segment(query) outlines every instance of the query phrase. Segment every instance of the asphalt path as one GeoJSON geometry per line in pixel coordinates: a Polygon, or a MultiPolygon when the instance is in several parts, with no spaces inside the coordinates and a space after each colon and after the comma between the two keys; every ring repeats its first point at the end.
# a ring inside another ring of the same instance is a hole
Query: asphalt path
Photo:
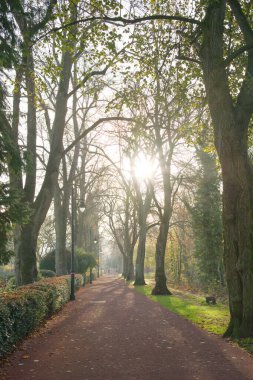
{"type": "Polygon", "coordinates": [[[0,379],[17,380],[122,380],[173,380],[177,379],[224,380],[240,380],[253,379],[253,357],[244,351],[221,338],[205,332],[195,326],[183,318],[165,309],[127,286],[122,279],[108,276],[101,277],[91,285],[82,288],[76,295],[76,300],[68,303],[60,313],[50,320],[37,332],[30,337],[10,356],[2,369],[0,379]]]}

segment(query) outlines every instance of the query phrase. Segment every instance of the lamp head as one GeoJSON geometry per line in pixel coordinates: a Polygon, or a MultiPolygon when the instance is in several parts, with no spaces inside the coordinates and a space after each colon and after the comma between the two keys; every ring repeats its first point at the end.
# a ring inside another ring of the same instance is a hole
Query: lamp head
{"type": "Polygon", "coordinates": [[[79,206],[79,208],[81,212],[84,212],[86,208],[85,204],[83,200],[81,200],[79,206]]]}

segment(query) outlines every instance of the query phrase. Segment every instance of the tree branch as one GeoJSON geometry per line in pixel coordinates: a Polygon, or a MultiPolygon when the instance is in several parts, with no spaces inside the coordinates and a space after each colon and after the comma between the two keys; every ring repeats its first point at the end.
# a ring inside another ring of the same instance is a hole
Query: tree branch
{"type": "Polygon", "coordinates": [[[231,0],[227,1],[229,2],[231,9],[235,17],[242,32],[243,33],[246,44],[252,44],[253,40],[253,31],[245,14],[242,9],[240,4],[238,0],[231,0]]]}
{"type": "Polygon", "coordinates": [[[83,86],[91,77],[99,75],[105,75],[106,73],[106,72],[111,65],[111,63],[104,68],[105,69],[98,71],[100,70],[91,71],[90,73],[86,74],[82,81],[76,86],[73,89],[67,96],[68,98],[72,96],[75,92],[83,86]]]}
{"type": "Polygon", "coordinates": [[[245,52],[250,50],[253,49],[253,43],[251,44],[245,45],[233,52],[227,57],[224,61],[225,66],[227,66],[236,58],[245,52]]]}
{"type": "Polygon", "coordinates": [[[175,58],[179,60],[182,60],[192,62],[199,64],[201,64],[201,62],[199,60],[185,56],[180,54],[181,55],[176,56],[175,58]]]}
{"type": "Polygon", "coordinates": [[[57,4],[57,0],[50,0],[50,2],[46,11],[45,18],[44,16],[43,20],[32,26],[30,30],[33,35],[39,31],[40,29],[44,28],[44,27],[50,19],[55,5],[57,4]]]}
{"type": "Polygon", "coordinates": [[[82,133],[62,152],[62,156],[63,156],[67,153],[82,139],[89,133],[98,126],[98,125],[104,123],[102,122],[117,121],[125,121],[132,122],[133,120],[133,118],[121,117],[106,117],[104,118],[100,118],[82,133]]]}
{"type": "Polygon", "coordinates": [[[101,17],[99,16],[89,17],[77,20],[66,24],[59,27],[52,28],[51,30],[39,37],[35,42],[45,37],[50,34],[77,24],[94,21],[109,22],[107,23],[116,22],[121,22],[122,26],[131,25],[145,21],[160,20],[179,21],[189,23],[195,25],[201,25],[202,23],[201,21],[191,18],[183,17],[183,16],[161,15],[156,14],[154,15],[140,17],[132,19],[128,19],[121,17],[111,17],[107,16],[101,17]]]}
{"type": "Polygon", "coordinates": [[[96,70],[89,72],[91,73],[86,74],[82,81],[77,85],[75,86],[71,92],[67,95],[69,99],[70,95],[71,96],[88,81],[91,77],[99,75],[105,75],[107,71],[113,64],[115,60],[121,53],[125,51],[126,46],[123,48],[118,52],[116,54],[109,62],[105,67],[103,70],[96,70]]]}

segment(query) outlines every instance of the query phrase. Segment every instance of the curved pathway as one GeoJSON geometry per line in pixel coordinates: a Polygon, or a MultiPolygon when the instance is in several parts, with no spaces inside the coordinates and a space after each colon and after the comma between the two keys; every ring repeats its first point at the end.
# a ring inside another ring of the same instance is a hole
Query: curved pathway
{"type": "Polygon", "coordinates": [[[233,346],[219,337],[206,333],[179,316],[167,310],[126,286],[123,280],[107,276],[100,278],[90,286],[86,286],[77,293],[76,301],[68,303],[60,313],[52,319],[38,332],[24,342],[15,353],[10,356],[3,369],[4,373],[0,377],[9,380],[120,380],[171,380],[180,379],[221,380],[225,379],[234,380],[253,379],[253,358],[241,349],[233,346]]]}

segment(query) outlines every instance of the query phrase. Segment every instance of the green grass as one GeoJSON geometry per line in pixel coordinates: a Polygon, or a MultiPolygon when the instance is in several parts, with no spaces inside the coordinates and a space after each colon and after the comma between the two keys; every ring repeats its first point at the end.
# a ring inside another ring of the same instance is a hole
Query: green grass
{"type": "MultiPolygon", "coordinates": [[[[149,285],[144,286],[135,286],[134,289],[154,301],[159,303],[160,305],[181,316],[189,320],[201,328],[211,333],[219,335],[223,335],[228,325],[230,316],[228,307],[223,304],[211,305],[207,305],[203,296],[193,294],[175,289],[170,289],[174,295],[170,296],[152,296],[151,293],[153,286],[149,285]]],[[[236,343],[253,355],[253,338],[245,338],[243,339],[236,339],[232,341],[236,343]]]]}
{"type": "Polygon", "coordinates": [[[146,296],[152,300],[158,303],[171,311],[184,317],[205,330],[211,333],[222,335],[225,331],[229,321],[229,311],[227,307],[223,305],[219,304],[215,305],[207,305],[202,297],[191,295],[186,295],[182,294],[180,297],[172,295],[173,296],[152,296],[151,293],[152,288],[149,284],[145,286],[135,286],[136,291],[146,296]]]}

